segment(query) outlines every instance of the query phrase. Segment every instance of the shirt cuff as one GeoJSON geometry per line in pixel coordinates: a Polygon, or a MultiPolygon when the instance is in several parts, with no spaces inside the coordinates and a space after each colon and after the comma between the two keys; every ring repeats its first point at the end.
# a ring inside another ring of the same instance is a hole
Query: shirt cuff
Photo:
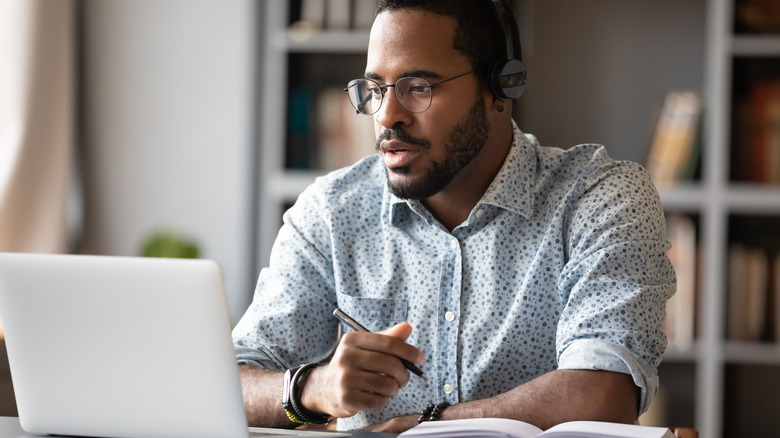
{"type": "Polygon", "coordinates": [[[627,349],[609,342],[590,339],[584,339],[573,342],[561,353],[558,363],[558,369],[579,369],[602,370],[625,373],[631,375],[635,383],[641,390],[639,410],[640,415],[646,411],[658,390],[659,382],[657,370],[638,358],[634,353],[627,349]]]}
{"type": "Polygon", "coordinates": [[[238,365],[248,365],[275,371],[282,371],[288,368],[284,364],[259,350],[247,347],[234,343],[234,350],[238,365]]]}

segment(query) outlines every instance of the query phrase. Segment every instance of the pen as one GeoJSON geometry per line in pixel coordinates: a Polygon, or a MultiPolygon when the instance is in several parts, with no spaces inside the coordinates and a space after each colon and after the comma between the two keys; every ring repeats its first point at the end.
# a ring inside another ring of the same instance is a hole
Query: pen
{"type": "MultiPolygon", "coordinates": [[[[370,331],[360,324],[348,315],[338,308],[335,308],[332,314],[342,321],[350,327],[357,331],[369,332],[370,331]]],[[[421,370],[416,366],[405,359],[399,358],[403,364],[408,370],[417,375],[429,381],[429,377],[421,370]]]]}

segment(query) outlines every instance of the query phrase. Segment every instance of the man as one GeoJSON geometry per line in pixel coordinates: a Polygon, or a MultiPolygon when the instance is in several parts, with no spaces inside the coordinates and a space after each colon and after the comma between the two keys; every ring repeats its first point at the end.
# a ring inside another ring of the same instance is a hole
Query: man
{"type": "Polygon", "coordinates": [[[586,144],[565,150],[540,147],[533,137],[522,134],[511,119],[513,100],[499,98],[488,83],[491,70],[505,47],[493,4],[489,0],[389,1],[382,1],[370,35],[365,80],[352,81],[348,90],[357,111],[374,115],[378,154],[317,180],[287,213],[272,253],[270,266],[261,272],[253,303],[233,332],[249,421],[256,426],[294,427],[302,420],[328,421],[335,416],[340,428],[402,432],[422,420],[479,417],[510,417],[544,427],[579,418],[633,423],[658,390],[656,369],[667,341],[660,330],[666,300],[674,291],[674,274],[668,259],[662,208],[649,177],[637,164],[609,160],[603,147],[586,144]],[[349,331],[331,315],[337,306],[376,333],[349,331]],[[431,380],[410,375],[402,359],[423,369],[431,380]]]}

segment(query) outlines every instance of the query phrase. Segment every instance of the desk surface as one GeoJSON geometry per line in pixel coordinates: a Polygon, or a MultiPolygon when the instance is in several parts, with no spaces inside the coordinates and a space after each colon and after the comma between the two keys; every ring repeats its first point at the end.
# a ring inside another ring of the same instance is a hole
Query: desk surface
{"type": "Polygon", "coordinates": [[[0,417],[0,436],[4,438],[17,438],[30,437],[32,436],[23,431],[20,425],[17,417],[0,417]]]}
{"type": "MultiPolygon", "coordinates": [[[[41,435],[35,435],[24,432],[20,425],[18,417],[4,417],[0,416],[0,437],[5,438],[41,438],[41,435]]],[[[363,432],[355,432],[351,433],[347,432],[346,434],[351,438],[386,438],[395,437],[398,435],[392,434],[375,433],[363,432]]],[[[340,437],[345,435],[342,433],[333,433],[334,437],[340,437]]]]}

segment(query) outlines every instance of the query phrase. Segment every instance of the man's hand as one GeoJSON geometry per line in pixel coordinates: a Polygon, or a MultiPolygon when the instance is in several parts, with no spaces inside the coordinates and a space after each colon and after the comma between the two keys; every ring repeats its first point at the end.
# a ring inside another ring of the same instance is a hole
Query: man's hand
{"type": "Polygon", "coordinates": [[[393,417],[374,425],[361,429],[361,431],[399,434],[406,431],[411,428],[418,425],[417,421],[420,415],[418,414],[411,414],[397,417],[393,417]]]}
{"type": "Polygon", "coordinates": [[[349,332],[343,336],[330,363],[326,366],[314,369],[306,381],[301,398],[303,405],[311,411],[331,415],[335,417],[349,417],[364,409],[377,410],[382,409],[391,397],[407,384],[410,378],[410,373],[401,362],[400,357],[418,365],[424,363],[424,355],[419,349],[404,342],[411,335],[412,327],[407,323],[402,323],[380,332],[349,332]]]}

